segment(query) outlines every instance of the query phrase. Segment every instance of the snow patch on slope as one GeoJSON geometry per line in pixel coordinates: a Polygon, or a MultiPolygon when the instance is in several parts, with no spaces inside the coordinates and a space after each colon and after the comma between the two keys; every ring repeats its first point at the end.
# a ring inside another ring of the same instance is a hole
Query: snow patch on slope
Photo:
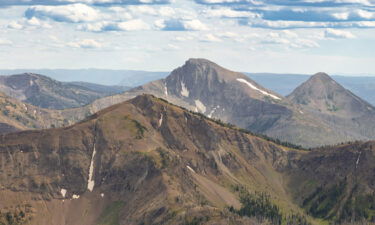
{"type": "Polygon", "coordinates": [[[265,91],[258,88],[246,80],[245,79],[237,78],[237,82],[238,80],[239,82],[247,84],[249,87],[263,94],[264,95],[265,95],[277,100],[281,100],[282,99],[278,97],[265,91]]]}
{"type": "Polygon", "coordinates": [[[167,83],[165,83],[164,86],[164,92],[165,96],[168,96],[168,92],[167,83]]]}
{"type": "Polygon", "coordinates": [[[66,189],[61,189],[61,191],[60,191],[62,196],[65,198],[67,191],[66,189]]]}
{"type": "Polygon", "coordinates": [[[187,166],[187,169],[194,173],[196,172],[189,166],[187,166]]]}
{"type": "Polygon", "coordinates": [[[357,168],[360,161],[360,157],[362,152],[360,152],[356,161],[356,168],[357,168]]]}
{"type": "Polygon", "coordinates": [[[196,110],[197,108],[200,112],[205,113],[206,112],[206,108],[204,104],[198,99],[196,101],[195,99],[196,110]]]}
{"type": "Polygon", "coordinates": [[[92,192],[95,184],[95,181],[93,180],[94,166],[94,158],[96,154],[96,147],[94,143],[93,155],[92,153],[92,155],[89,171],[89,176],[88,180],[87,189],[91,192],[92,192]]]}
{"type": "Polygon", "coordinates": [[[73,194],[72,199],[79,199],[81,197],[79,195],[73,194]]]}
{"type": "Polygon", "coordinates": [[[158,124],[159,122],[159,127],[161,127],[163,120],[163,114],[161,114],[160,118],[158,124]]]}
{"type": "Polygon", "coordinates": [[[181,81],[181,95],[185,97],[188,97],[189,96],[189,92],[185,85],[183,81],[181,81]]]}

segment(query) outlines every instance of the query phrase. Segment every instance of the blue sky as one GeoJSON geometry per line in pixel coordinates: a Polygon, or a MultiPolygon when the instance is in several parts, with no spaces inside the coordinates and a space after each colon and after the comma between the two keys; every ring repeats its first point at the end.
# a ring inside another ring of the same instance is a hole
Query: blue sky
{"type": "Polygon", "coordinates": [[[375,0],[148,0],[0,0],[0,69],[23,68],[87,68],[134,69],[156,71],[168,71],[183,64],[186,59],[200,57],[209,59],[233,70],[255,72],[267,72],[312,73],[323,71],[333,74],[375,75],[375,0]]]}

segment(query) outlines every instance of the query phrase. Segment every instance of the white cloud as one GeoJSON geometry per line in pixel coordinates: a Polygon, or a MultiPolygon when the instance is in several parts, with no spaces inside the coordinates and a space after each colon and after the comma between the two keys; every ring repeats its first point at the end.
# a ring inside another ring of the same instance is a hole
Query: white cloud
{"type": "Polygon", "coordinates": [[[375,17],[375,13],[373,12],[371,12],[364,10],[359,9],[353,12],[355,14],[359,17],[363,19],[374,19],[375,17]]]}
{"type": "Polygon", "coordinates": [[[86,22],[90,22],[98,20],[101,18],[100,12],[92,7],[82,4],[78,3],[78,4],[65,5],[61,6],[33,6],[29,7],[25,13],[27,18],[38,17],[36,18],[44,19],[48,18],[60,22],[69,22],[73,23],[86,22]]]}
{"type": "Polygon", "coordinates": [[[0,38],[0,45],[12,45],[12,42],[9,40],[0,38]]]}
{"type": "Polygon", "coordinates": [[[109,7],[108,9],[110,12],[112,18],[115,18],[121,20],[129,20],[133,18],[133,16],[129,13],[127,9],[123,7],[113,6],[115,7],[109,7]]]}
{"type": "Polygon", "coordinates": [[[247,11],[240,11],[234,10],[230,8],[214,8],[216,9],[212,9],[204,10],[202,14],[208,17],[217,17],[236,18],[246,17],[249,18],[255,18],[260,17],[260,15],[256,13],[254,13],[247,11]]]}
{"type": "Polygon", "coordinates": [[[72,42],[67,43],[67,46],[75,48],[77,48],[92,49],[99,48],[103,47],[103,44],[93,39],[82,39],[84,40],[80,40],[72,42]]]}
{"type": "Polygon", "coordinates": [[[7,26],[7,28],[11,29],[22,30],[26,29],[28,30],[42,28],[49,29],[53,27],[48,23],[40,20],[34,17],[33,17],[29,19],[22,19],[18,21],[11,21],[7,26]]]}
{"type": "Polygon", "coordinates": [[[7,28],[20,30],[24,28],[24,26],[17,21],[11,21],[7,26],[7,28]]]}
{"type": "Polygon", "coordinates": [[[340,20],[348,20],[350,15],[350,13],[348,12],[338,12],[336,13],[332,13],[332,16],[337,19],[340,20]]]}
{"type": "Polygon", "coordinates": [[[137,20],[131,20],[123,22],[118,23],[118,28],[119,26],[120,30],[127,31],[146,30],[150,28],[148,24],[139,19],[135,19],[137,20]]]}
{"type": "Polygon", "coordinates": [[[340,39],[352,39],[356,37],[355,35],[354,35],[349,31],[340,30],[328,28],[328,29],[325,30],[324,35],[325,38],[340,39]]]}
{"type": "Polygon", "coordinates": [[[132,19],[134,20],[130,20],[121,22],[111,22],[107,21],[92,23],[79,25],[78,28],[80,30],[95,32],[114,31],[131,31],[146,30],[151,29],[149,25],[143,21],[139,19],[132,19]]]}
{"type": "Polygon", "coordinates": [[[301,38],[300,37],[297,33],[287,30],[283,31],[273,32],[268,33],[266,37],[260,38],[258,36],[258,41],[259,39],[261,44],[267,44],[283,46],[287,48],[314,48],[319,47],[319,45],[316,41],[311,39],[301,38]]]}
{"type": "Polygon", "coordinates": [[[307,39],[296,39],[295,42],[293,42],[291,43],[291,47],[298,48],[316,48],[320,46],[316,41],[307,39]]]}
{"type": "Polygon", "coordinates": [[[263,4],[260,2],[262,1],[246,0],[197,0],[197,2],[205,4],[225,4],[242,3],[249,3],[255,5],[263,4]]]}
{"type": "Polygon", "coordinates": [[[197,19],[188,20],[178,19],[170,19],[168,20],[162,19],[158,20],[156,20],[154,24],[156,28],[163,30],[172,31],[188,31],[186,30],[195,31],[201,31],[208,30],[208,26],[197,19]]]}
{"type": "Polygon", "coordinates": [[[193,19],[195,20],[190,20],[184,21],[184,27],[188,30],[208,30],[208,27],[199,20],[197,19],[193,19]]]}
{"type": "Polygon", "coordinates": [[[176,15],[176,12],[174,8],[170,7],[161,7],[159,10],[159,14],[164,17],[172,17],[176,15]]]}
{"type": "Polygon", "coordinates": [[[150,6],[142,5],[138,5],[140,6],[128,6],[126,9],[132,14],[136,16],[147,15],[151,15],[155,16],[159,14],[158,13],[157,10],[150,6]]]}
{"type": "Polygon", "coordinates": [[[105,6],[112,5],[127,5],[148,4],[167,4],[171,2],[168,0],[1,0],[0,2],[0,6],[24,5],[63,5],[68,4],[79,3],[97,5],[105,6]]]}
{"type": "Polygon", "coordinates": [[[354,27],[361,28],[371,28],[375,27],[375,21],[366,21],[344,22],[317,22],[295,21],[279,21],[281,20],[276,21],[262,20],[256,19],[258,20],[252,20],[248,21],[248,25],[255,27],[274,29],[284,29],[307,28],[350,28],[354,27]]]}
{"type": "Polygon", "coordinates": [[[283,33],[286,37],[291,38],[298,38],[299,37],[298,34],[292,31],[288,30],[283,30],[283,33]]]}
{"type": "Polygon", "coordinates": [[[228,32],[217,33],[216,35],[223,38],[237,38],[239,35],[237,33],[226,31],[228,32]]]}
{"type": "Polygon", "coordinates": [[[34,17],[31,18],[25,21],[25,25],[26,24],[29,26],[43,28],[49,29],[53,27],[49,24],[45,22],[41,21],[38,19],[34,17]]]}
{"type": "Polygon", "coordinates": [[[221,42],[222,40],[213,34],[208,34],[204,35],[204,36],[200,38],[200,41],[207,42],[221,42]]]}

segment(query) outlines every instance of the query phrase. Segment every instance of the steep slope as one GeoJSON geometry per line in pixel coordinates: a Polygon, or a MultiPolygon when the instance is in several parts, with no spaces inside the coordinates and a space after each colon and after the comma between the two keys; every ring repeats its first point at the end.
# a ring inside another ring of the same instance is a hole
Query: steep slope
{"type": "MultiPolygon", "coordinates": [[[[150,96],[140,96],[127,102],[103,110],[83,122],[67,128],[23,132],[0,136],[0,206],[2,215],[13,215],[13,219],[21,222],[28,219],[28,224],[49,225],[76,224],[78,220],[80,225],[107,224],[259,224],[255,218],[242,217],[235,212],[246,202],[239,197],[242,193],[259,191],[270,195],[268,203],[268,197],[262,196],[263,206],[285,215],[302,211],[290,200],[283,184],[283,176],[275,169],[285,167],[288,153],[297,151],[273,143],[234,128],[226,127],[204,117],[187,111],[150,96]]],[[[269,214],[257,214],[258,219],[271,218],[269,214]]]]}
{"type": "Polygon", "coordinates": [[[75,118],[74,116],[75,112],[73,110],[61,111],[44,109],[33,106],[19,101],[11,98],[5,95],[0,92],[0,133],[5,133],[12,132],[20,130],[35,129],[55,127],[59,127],[71,124],[82,118],[83,117],[75,118]]]}
{"type": "Polygon", "coordinates": [[[331,147],[317,149],[307,154],[303,154],[293,155],[290,159],[290,167],[285,171],[288,176],[288,185],[291,191],[293,198],[311,215],[315,217],[332,220],[341,223],[355,221],[353,224],[375,224],[375,141],[371,142],[358,142],[331,147]],[[367,222],[362,221],[367,219],[367,222]]]}
{"type": "Polygon", "coordinates": [[[85,83],[78,84],[70,83],[63,83],[41,75],[29,73],[6,76],[0,76],[0,91],[11,97],[15,98],[26,103],[28,103],[41,108],[58,109],[70,108],[75,107],[79,107],[90,103],[96,99],[106,96],[119,93],[118,89],[107,87],[107,91],[103,91],[103,86],[100,88],[91,88],[85,83]]]}

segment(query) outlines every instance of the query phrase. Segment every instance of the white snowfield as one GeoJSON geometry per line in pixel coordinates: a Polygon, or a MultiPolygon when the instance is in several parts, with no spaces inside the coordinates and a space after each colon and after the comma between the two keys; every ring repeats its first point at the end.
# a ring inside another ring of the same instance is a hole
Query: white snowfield
{"type": "Polygon", "coordinates": [[[62,198],[65,198],[67,191],[66,189],[61,189],[61,191],[60,191],[62,196],[64,197],[62,198]]]}
{"type": "Polygon", "coordinates": [[[236,80],[242,83],[245,83],[246,84],[251,88],[263,94],[264,95],[265,95],[277,100],[281,100],[282,99],[278,97],[265,91],[258,88],[246,80],[241,78],[237,78],[236,80]]]}
{"type": "Polygon", "coordinates": [[[165,83],[164,86],[164,92],[165,96],[168,96],[168,92],[167,83],[165,83]]]}
{"type": "Polygon", "coordinates": [[[198,99],[196,101],[195,99],[195,104],[197,109],[202,113],[205,113],[206,112],[206,108],[204,104],[198,99]]]}
{"type": "Polygon", "coordinates": [[[356,168],[357,168],[360,161],[360,157],[362,152],[360,152],[356,161],[356,168]]]}
{"type": "Polygon", "coordinates": [[[96,148],[94,143],[93,155],[92,153],[92,155],[89,171],[89,176],[88,180],[87,189],[91,192],[92,192],[95,184],[95,181],[93,180],[94,166],[94,159],[96,152],[96,148]]]}
{"type": "Polygon", "coordinates": [[[159,122],[158,126],[159,124],[159,127],[161,127],[163,120],[163,114],[161,114],[160,118],[158,124],[159,122]]]}
{"type": "Polygon", "coordinates": [[[181,81],[181,95],[185,97],[189,97],[189,92],[185,85],[183,81],[181,81]]]}

